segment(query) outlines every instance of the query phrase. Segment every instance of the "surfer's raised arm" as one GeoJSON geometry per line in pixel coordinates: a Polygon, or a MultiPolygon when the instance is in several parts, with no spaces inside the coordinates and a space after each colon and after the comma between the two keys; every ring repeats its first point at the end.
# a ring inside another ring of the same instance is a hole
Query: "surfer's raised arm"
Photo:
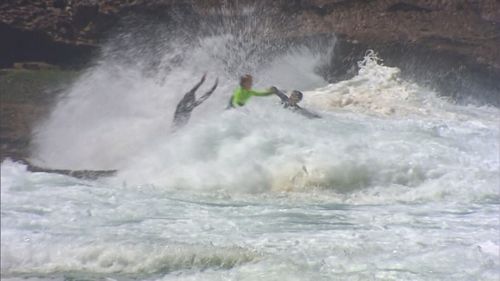
{"type": "Polygon", "coordinates": [[[196,90],[202,85],[206,77],[206,72],[197,84],[188,92],[184,96],[178,104],[175,111],[173,121],[173,126],[175,130],[187,124],[190,118],[192,110],[197,106],[204,102],[205,100],[209,98],[216,88],[218,84],[218,78],[213,87],[201,97],[197,101],[195,94],[196,90]]]}
{"type": "Polygon", "coordinates": [[[206,73],[204,73],[202,77],[198,83],[189,91],[194,93],[204,82],[206,78],[206,73]]]}
{"type": "Polygon", "coordinates": [[[212,93],[214,92],[218,85],[218,78],[216,78],[216,80],[214,84],[210,90],[208,91],[195,102],[194,107],[195,107],[199,105],[205,101],[205,100],[209,98],[212,93]]]}
{"type": "Polygon", "coordinates": [[[273,87],[275,86],[271,87],[271,89],[274,93],[275,94],[280,98],[282,103],[284,104],[288,103],[289,98],[281,91],[275,87],[273,87]]]}

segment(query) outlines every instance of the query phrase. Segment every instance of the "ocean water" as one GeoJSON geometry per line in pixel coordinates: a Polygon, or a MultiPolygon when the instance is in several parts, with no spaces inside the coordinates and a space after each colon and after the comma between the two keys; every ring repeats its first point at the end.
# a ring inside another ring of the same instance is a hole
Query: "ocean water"
{"type": "Polygon", "coordinates": [[[327,44],[257,45],[244,30],[202,36],[190,41],[182,37],[159,36],[154,43],[124,33],[111,40],[98,59],[66,93],[47,120],[40,123],[35,134],[32,161],[44,166],[71,169],[118,169],[116,176],[94,180],[83,180],[55,174],[29,172],[22,164],[7,160],[1,164],[1,276],[7,280],[498,280],[500,276],[499,109],[488,106],[460,105],[421,85],[402,79],[397,68],[387,67],[372,51],[361,61],[359,74],[350,80],[328,85],[320,72],[328,64],[335,37],[327,44]],[[273,85],[286,90],[298,89],[304,92],[303,106],[322,115],[322,119],[310,120],[282,108],[277,97],[254,98],[241,110],[224,110],[232,90],[237,86],[238,76],[246,72],[254,73],[258,89],[273,85]],[[208,79],[198,92],[206,91],[218,76],[221,84],[212,97],[194,111],[189,124],[181,130],[171,131],[171,122],[176,103],[198,80],[205,71],[208,79]]]}

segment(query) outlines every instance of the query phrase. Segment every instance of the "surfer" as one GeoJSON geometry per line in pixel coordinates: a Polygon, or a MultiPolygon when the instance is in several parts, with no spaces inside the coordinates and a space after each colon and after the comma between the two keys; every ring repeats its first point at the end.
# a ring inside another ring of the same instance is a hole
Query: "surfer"
{"type": "Polygon", "coordinates": [[[209,91],[208,91],[196,101],[195,93],[197,90],[205,80],[207,74],[204,74],[201,79],[190,91],[186,93],[182,99],[178,104],[175,111],[173,121],[173,126],[175,130],[186,125],[190,118],[192,110],[199,105],[209,98],[216,88],[218,84],[218,77],[215,82],[215,83],[209,91]]]}
{"type": "Polygon", "coordinates": [[[303,96],[303,93],[299,91],[295,90],[291,92],[290,97],[289,97],[275,87],[272,87],[271,90],[280,98],[284,108],[287,108],[304,116],[311,119],[316,118],[321,118],[321,116],[315,113],[309,111],[299,106],[298,103],[302,100],[303,96]]]}
{"type": "Polygon", "coordinates": [[[251,96],[268,96],[274,94],[273,90],[269,89],[265,91],[257,91],[252,89],[253,83],[253,78],[250,74],[246,74],[240,78],[240,85],[234,92],[230,99],[229,104],[227,108],[233,108],[240,107],[244,106],[251,96]]]}

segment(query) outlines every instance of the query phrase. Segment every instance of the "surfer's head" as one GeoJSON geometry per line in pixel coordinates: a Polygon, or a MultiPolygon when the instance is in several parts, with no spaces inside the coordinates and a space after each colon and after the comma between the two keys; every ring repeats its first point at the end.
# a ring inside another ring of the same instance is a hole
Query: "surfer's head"
{"type": "Polygon", "coordinates": [[[300,91],[294,90],[291,94],[289,98],[289,104],[291,105],[295,105],[299,103],[302,99],[303,98],[303,94],[300,91]]]}
{"type": "Polygon", "coordinates": [[[250,74],[246,74],[240,78],[240,86],[245,89],[248,90],[250,90],[252,88],[253,82],[253,78],[250,74]]]}

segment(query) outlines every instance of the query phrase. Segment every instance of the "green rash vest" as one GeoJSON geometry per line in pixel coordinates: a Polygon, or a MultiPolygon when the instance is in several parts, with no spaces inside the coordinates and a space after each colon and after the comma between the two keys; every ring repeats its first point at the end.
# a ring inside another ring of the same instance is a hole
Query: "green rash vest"
{"type": "Polygon", "coordinates": [[[233,96],[232,97],[232,103],[233,107],[244,106],[246,102],[250,99],[251,96],[267,96],[272,94],[274,92],[267,90],[268,91],[263,91],[247,90],[241,87],[238,87],[234,92],[233,96]]]}

